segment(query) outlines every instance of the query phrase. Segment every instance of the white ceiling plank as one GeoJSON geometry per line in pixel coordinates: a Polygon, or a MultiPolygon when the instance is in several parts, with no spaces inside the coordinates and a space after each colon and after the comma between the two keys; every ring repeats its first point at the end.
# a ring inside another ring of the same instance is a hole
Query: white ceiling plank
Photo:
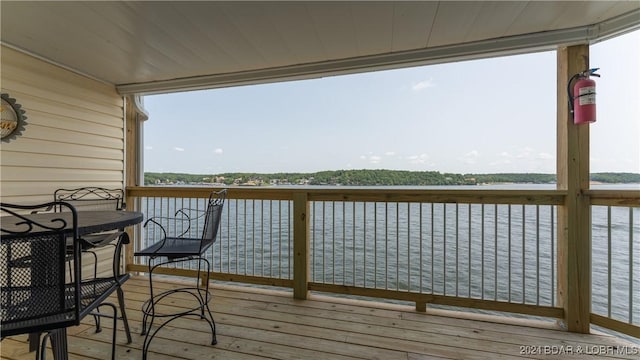
{"type": "Polygon", "coordinates": [[[357,2],[352,4],[350,8],[356,37],[357,56],[361,56],[370,55],[378,53],[387,53],[392,51],[393,33],[393,4],[384,2],[375,2],[371,3],[357,2]]]}
{"type": "MultiPolygon", "coordinates": [[[[223,3],[209,2],[196,2],[193,6],[188,8],[188,15],[189,19],[200,26],[213,47],[209,49],[214,57],[220,54],[225,54],[230,60],[226,61],[214,62],[217,73],[232,72],[237,69],[250,69],[255,67],[255,64],[260,62],[261,55],[243,35],[228,16],[223,6],[223,3]]],[[[204,43],[199,45],[206,49],[208,43],[204,43]]],[[[209,68],[214,68],[211,64],[209,68]]]]}
{"type": "Polygon", "coordinates": [[[558,1],[543,2],[537,1],[529,1],[523,11],[511,25],[508,30],[508,34],[521,34],[533,32],[549,31],[553,29],[551,25],[557,21],[557,14],[565,13],[566,7],[567,6],[566,2],[558,1]]]}
{"type": "Polygon", "coordinates": [[[327,56],[326,50],[323,46],[317,31],[310,16],[305,2],[293,2],[285,4],[287,6],[278,6],[269,2],[269,6],[263,6],[264,14],[274,26],[276,31],[283,41],[285,46],[290,50],[292,57],[289,62],[295,64],[308,63],[327,56]]]}
{"type": "Polygon", "coordinates": [[[417,49],[426,47],[437,11],[438,6],[438,2],[398,2],[394,4],[393,40],[392,51],[401,51],[417,49]]]}
{"type": "Polygon", "coordinates": [[[349,2],[309,2],[306,6],[320,40],[326,52],[326,60],[333,60],[343,58],[350,58],[355,56],[357,47],[356,32],[349,2]]]}
{"type": "Polygon", "coordinates": [[[483,2],[465,1],[443,1],[439,3],[436,17],[427,45],[429,47],[434,47],[448,45],[455,43],[459,43],[468,42],[468,35],[482,8],[483,2]]]}
{"type": "Polygon", "coordinates": [[[467,42],[507,36],[520,35],[516,33],[510,33],[508,30],[524,10],[526,6],[526,1],[518,1],[514,2],[484,2],[474,22],[466,35],[465,41],[467,42]]]}
{"type": "Polygon", "coordinates": [[[252,6],[239,7],[229,6],[223,6],[224,12],[226,13],[229,20],[242,35],[260,55],[266,66],[273,67],[285,65],[281,61],[293,56],[291,49],[288,47],[281,34],[276,27],[269,16],[263,16],[272,6],[268,3],[259,3],[252,6]]]}

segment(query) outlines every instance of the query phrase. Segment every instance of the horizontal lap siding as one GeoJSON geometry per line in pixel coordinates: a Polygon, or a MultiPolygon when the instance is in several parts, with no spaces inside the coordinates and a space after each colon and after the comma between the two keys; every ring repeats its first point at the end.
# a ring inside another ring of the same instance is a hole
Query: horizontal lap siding
{"type": "Polygon", "coordinates": [[[114,87],[79,75],[6,47],[2,47],[1,87],[3,93],[7,93],[19,103],[26,112],[27,125],[22,135],[8,143],[2,143],[0,150],[0,194],[4,202],[27,203],[50,201],[55,189],[85,186],[100,186],[112,188],[122,188],[124,176],[124,135],[123,100],[114,87]]]}

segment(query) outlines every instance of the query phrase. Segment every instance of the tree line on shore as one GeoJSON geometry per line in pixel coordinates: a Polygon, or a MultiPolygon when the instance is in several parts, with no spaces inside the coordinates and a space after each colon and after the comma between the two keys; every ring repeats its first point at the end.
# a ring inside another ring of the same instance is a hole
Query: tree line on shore
{"type": "MultiPolygon", "coordinates": [[[[543,184],[556,182],[556,174],[530,173],[463,174],[443,173],[435,171],[370,170],[346,170],[324,171],[309,173],[238,173],[204,174],[167,173],[145,172],[144,185],[206,184],[237,185],[253,185],[257,186],[272,185],[333,185],[356,186],[418,186],[441,185],[469,185],[499,183],[520,183],[543,184]]],[[[592,173],[590,177],[591,181],[606,183],[640,183],[640,173],[606,172],[608,173],[592,173]]]]}

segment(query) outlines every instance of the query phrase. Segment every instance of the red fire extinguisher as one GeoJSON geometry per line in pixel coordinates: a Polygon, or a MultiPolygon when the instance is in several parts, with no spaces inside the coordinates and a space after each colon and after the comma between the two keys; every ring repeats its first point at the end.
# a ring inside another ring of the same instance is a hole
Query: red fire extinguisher
{"type": "Polygon", "coordinates": [[[596,121],[596,103],[595,98],[596,94],[595,87],[595,81],[589,78],[591,76],[599,77],[601,75],[594,73],[600,68],[592,68],[577,74],[573,75],[568,84],[567,89],[569,97],[569,101],[570,111],[573,117],[574,124],[581,124],[592,123],[596,121]],[[571,92],[571,83],[577,79],[573,87],[573,95],[571,92]]]}

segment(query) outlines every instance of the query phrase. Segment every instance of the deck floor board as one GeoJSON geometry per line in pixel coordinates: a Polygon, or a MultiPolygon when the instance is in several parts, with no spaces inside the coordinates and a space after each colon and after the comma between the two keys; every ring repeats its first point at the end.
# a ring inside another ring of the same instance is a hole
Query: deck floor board
{"type": "MultiPolygon", "coordinates": [[[[528,358],[551,359],[594,359],[592,355],[574,353],[579,346],[584,350],[599,350],[598,357],[634,359],[633,354],[621,354],[614,351],[617,346],[629,346],[636,351],[639,346],[607,334],[575,334],[562,331],[551,322],[516,319],[498,322],[490,315],[466,314],[444,310],[428,310],[427,314],[417,312],[410,306],[376,303],[314,295],[308,300],[294,300],[290,292],[217,284],[213,288],[212,308],[217,326],[217,346],[210,346],[210,330],[206,322],[193,317],[182,318],[174,321],[161,330],[151,345],[149,359],[229,359],[233,360],[272,359],[334,359],[338,360],[361,359],[407,360],[440,359],[517,359],[528,358]],[[522,352],[536,346],[545,347],[553,353],[533,354],[522,352]],[[611,349],[603,354],[602,349],[611,349]],[[573,352],[561,354],[563,350],[573,352]]],[[[142,359],[141,349],[144,336],[140,335],[142,315],[140,310],[149,293],[147,278],[134,277],[125,284],[126,305],[133,338],[132,344],[126,344],[122,323],[119,323],[117,359],[142,359]]],[[[79,326],[68,329],[70,359],[104,359],[110,356],[111,321],[104,319],[102,333],[96,333],[90,316],[79,326]]],[[[36,354],[28,352],[27,335],[7,338],[1,342],[1,359],[33,359],[36,354]]],[[[182,284],[167,280],[153,282],[158,290],[178,287],[182,284]]],[[[171,306],[188,308],[194,303],[190,298],[179,298],[171,306]]]]}

